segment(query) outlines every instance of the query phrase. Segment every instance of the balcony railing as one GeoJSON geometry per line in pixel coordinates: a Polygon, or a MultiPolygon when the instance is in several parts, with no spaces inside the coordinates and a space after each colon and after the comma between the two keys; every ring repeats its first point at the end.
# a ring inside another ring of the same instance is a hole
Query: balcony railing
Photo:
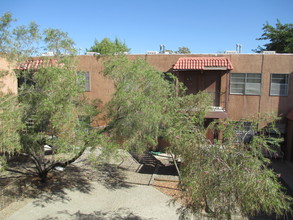
{"type": "Polygon", "coordinates": [[[225,111],[226,107],[226,92],[208,92],[208,94],[210,94],[212,98],[212,111],[225,111]]]}

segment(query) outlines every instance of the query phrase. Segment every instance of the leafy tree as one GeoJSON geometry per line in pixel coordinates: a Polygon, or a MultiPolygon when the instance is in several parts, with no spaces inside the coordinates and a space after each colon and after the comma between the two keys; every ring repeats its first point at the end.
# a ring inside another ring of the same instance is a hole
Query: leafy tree
{"type": "Polygon", "coordinates": [[[47,50],[52,51],[56,55],[61,55],[76,54],[77,51],[76,50],[74,47],[75,44],[73,40],[70,38],[69,37],[67,32],[64,32],[58,29],[49,28],[44,30],[44,34],[45,36],[44,41],[47,45],[47,50]]]}
{"type": "MultiPolygon", "coordinates": [[[[163,75],[150,66],[145,62],[141,60],[137,60],[133,63],[123,56],[122,58],[116,59],[106,64],[105,69],[105,75],[112,78],[116,87],[116,91],[108,106],[108,118],[112,120],[109,125],[109,131],[118,142],[123,141],[123,146],[127,149],[134,149],[139,152],[144,152],[147,147],[152,146],[156,146],[158,137],[162,136],[164,131],[159,127],[164,127],[164,124],[168,123],[166,111],[174,108],[175,100],[172,102],[171,100],[175,99],[174,95],[176,91],[175,87],[167,81],[163,79],[163,75]]],[[[180,98],[185,99],[185,97],[180,98]]]]}
{"type": "Polygon", "coordinates": [[[10,34],[9,30],[11,22],[13,21],[12,14],[8,13],[6,13],[2,15],[0,19],[0,40],[1,38],[0,45],[0,53],[4,53],[2,52],[7,51],[7,47],[10,43],[10,34]]]}
{"type": "Polygon", "coordinates": [[[204,117],[209,108],[212,99],[204,93],[185,95],[184,88],[172,75],[165,75],[151,67],[143,60],[130,61],[124,57],[120,57],[105,63],[105,75],[111,77],[115,83],[116,91],[108,105],[108,117],[111,122],[108,127],[108,132],[112,141],[130,151],[140,153],[156,147],[159,136],[170,144],[165,150],[181,160],[179,171],[181,179],[181,187],[186,206],[181,209],[183,217],[189,213],[219,219],[232,219],[232,215],[238,213],[244,216],[253,215],[259,211],[281,215],[286,211],[290,210],[291,199],[282,192],[275,173],[268,167],[269,161],[262,156],[263,149],[270,151],[269,144],[275,139],[269,138],[258,128],[258,124],[265,120],[253,121],[255,136],[249,144],[239,141],[235,141],[236,129],[242,122],[234,123],[227,121],[218,121],[209,128],[204,128],[204,117]],[[212,145],[206,138],[206,129],[213,129],[223,134],[223,139],[212,145]]]}
{"type": "Polygon", "coordinates": [[[114,41],[112,41],[108,38],[105,38],[100,42],[97,40],[94,41],[94,45],[88,50],[86,51],[95,52],[96,52],[100,54],[112,55],[115,54],[129,52],[130,50],[125,43],[123,43],[117,38],[116,37],[114,41]]]}
{"type": "Polygon", "coordinates": [[[271,51],[275,51],[278,53],[293,53],[293,23],[283,24],[278,20],[277,19],[276,27],[274,27],[268,23],[264,24],[262,28],[264,32],[260,38],[257,38],[257,40],[269,40],[269,43],[265,44],[264,43],[264,47],[258,46],[258,48],[252,51],[259,53],[265,50],[271,51]]]}
{"type": "MultiPolygon", "coordinates": [[[[16,95],[9,92],[5,93],[1,90],[3,82],[0,80],[0,141],[1,139],[0,146],[0,152],[4,153],[15,152],[13,151],[19,152],[20,148],[19,142],[20,138],[17,131],[22,129],[21,116],[22,109],[18,102],[16,95]]],[[[0,72],[0,79],[7,75],[7,72],[0,72]]],[[[0,165],[0,171],[1,169],[1,163],[0,165]]]]}
{"type": "Polygon", "coordinates": [[[181,211],[196,213],[200,216],[204,215],[212,218],[221,219],[232,219],[234,214],[240,214],[243,216],[252,216],[260,212],[281,216],[287,212],[290,213],[290,205],[293,199],[285,195],[282,191],[282,187],[278,182],[278,176],[269,168],[270,160],[264,157],[263,152],[272,152],[271,145],[278,145],[281,139],[273,138],[268,135],[274,128],[273,118],[266,116],[262,118],[251,119],[252,129],[255,133],[249,143],[243,141],[247,133],[240,139],[236,139],[239,128],[243,126],[243,120],[236,123],[228,120],[218,121],[208,128],[223,133],[223,140],[212,145],[210,144],[199,145],[196,140],[188,149],[188,153],[181,154],[183,162],[182,167],[183,184],[181,185],[187,206],[181,211]],[[260,129],[259,123],[270,122],[270,126],[264,129],[260,129]]]}
{"type": "Polygon", "coordinates": [[[15,62],[20,62],[22,58],[31,56],[36,54],[38,50],[38,44],[41,37],[39,31],[38,26],[35,22],[31,22],[28,26],[22,25],[23,26],[18,26],[11,31],[10,28],[12,22],[16,20],[12,18],[12,14],[6,12],[0,19],[0,53],[4,56],[11,61],[12,60],[15,62]]]}
{"type": "Polygon", "coordinates": [[[172,54],[190,54],[191,53],[189,49],[190,48],[184,47],[179,47],[177,51],[175,51],[167,49],[166,48],[165,53],[172,54]]]}
{"type": "Polygon", "coordinates": [[[44,183],[47,177],[48,172],[57,167],[65,167],[79,158],[87,147],[92,146],[94,131],[88,131],[88,125],[80,120],[80,116],[86,116],[90,117],[96,114],[96,106],[91,107],[88,101],[83,96],[84,91],[81,83],[77,83],[81,80],[71,62],[64,58],[59,61],[59,66],[43,68],[35,72],[21,72],[20,76],[26,79],[24,84],[20,87],[19,98],[19,103],[25,107],[22,116],[22,120],[25,125],[25,129],[21,131],[21,149],[31,157],[36,169],[29,172],[36,173],[44,183]],[[45,145],[52,147],[52,157],[46,156],[44,150],[45,145]]]}
{"type": "Polygon", "coordinates": [[[179,47],[177,52],[180,54],[190,54],[191,53],[189,48],[187,47],[179,47]]]}
{"type": "MultiPolygon", "coordinates": [[[[16,152],[27,154],[35,166],[31,168],[27,167],[20,168],[16,170],[8,170],[31,175],[37,175],[42,182],[46,182],[48,173],[56,167],[65,167],[80,157],[87,147],[94,146],[99,139],[97,137],[98,133],[94,130],[89,129],[89,125],[80,120],[82,115],[89,117],[97,115],[97,106],[84,97],[83,80],[83,75],[76,74],[75,61],[73,56],[60,56],[65,51],[75,51],[71,47],[73,43],[66,33],[55,29],[48,29],[44,32],[45,36],[44,41],[48,44],[49,50],[53,50],[58,56],[52,58],[56,61],[50,66],[44,66],[40,69],[24,70],[16,70],[19,82],[19,90],[17,95],[8,94],[0,96],[0,137],[2,138],[0,142],[0,151],[12,154],[16,152]],[[52,155],[45,155],[44,146],[51,147],[52,155]]],[[[11,31],[8,27],[13,20],[8,13],[1,17],[2,29],[0,35],[6,43],[1,45],[1,51],[4,57],[10,56],[12,65],[17,65],[28,57],[32,53],[28,53],[35,44],[35,40],[41,39],[37,25],[17,27],[11,31]],[[23,50],[20,42],[29,42],[30,44],[23,50]]]]}

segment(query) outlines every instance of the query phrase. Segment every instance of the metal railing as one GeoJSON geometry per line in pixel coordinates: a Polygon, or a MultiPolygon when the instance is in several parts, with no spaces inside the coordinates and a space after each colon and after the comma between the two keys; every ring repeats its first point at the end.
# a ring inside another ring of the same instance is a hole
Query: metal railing
{"type": "Polygon", "coordinates": [[[222,107],[225,111],[226,107],[226,98],[225,96],[226,92],[207,92],[212,98],[212,106],[217,107],[222,107]]]}

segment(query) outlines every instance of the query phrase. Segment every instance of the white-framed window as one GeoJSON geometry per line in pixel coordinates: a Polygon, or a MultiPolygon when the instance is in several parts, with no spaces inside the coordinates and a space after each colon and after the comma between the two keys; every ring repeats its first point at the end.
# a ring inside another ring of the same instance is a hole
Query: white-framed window
{"type": "Polygon", "coordinates": [[[231,73],[230,78],[230,94],[249,95],[260,95],[261,93],[261,74],[257,73],[231,73]]]}
{"type": "Polygon", "coordinates": [[[286,96],[288,95],[289,79],[289,74],[271,74],[270,95],[273,96],[286,96]]]}

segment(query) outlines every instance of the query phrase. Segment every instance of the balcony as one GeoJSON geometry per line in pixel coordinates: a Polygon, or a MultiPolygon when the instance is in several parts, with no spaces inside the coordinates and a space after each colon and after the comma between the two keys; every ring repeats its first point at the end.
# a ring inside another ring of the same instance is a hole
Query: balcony
{"type": "Polygon", "coordinates": [[[227,118],[226,105],[226,92],[208,92],[208,94],[210,94],[212,98],[212,105],[210,109],[210,111],[206,116],[206,118],[227,118]]]}

